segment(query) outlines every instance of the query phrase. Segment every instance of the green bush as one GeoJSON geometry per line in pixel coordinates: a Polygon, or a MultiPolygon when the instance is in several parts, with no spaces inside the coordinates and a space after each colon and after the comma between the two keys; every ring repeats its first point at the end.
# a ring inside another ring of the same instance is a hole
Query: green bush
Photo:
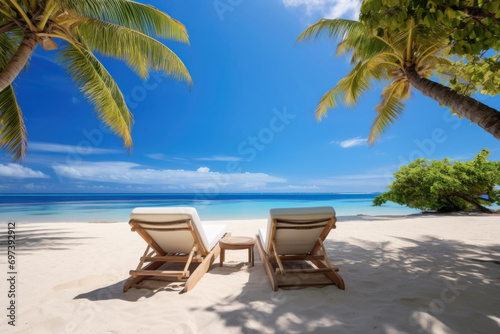
{"type": "Polygon", "coordinates": [[[488,161],[489,150],[484,149],[471,161],[463,162],[455,161],[451,163],[449,157],[441,161],[424,159],[417,159],[409,164],[400,168],[394,175],[395,179],[392,184],[388,186],[389,191],[375,197],[373,202],[374,206],[380,206],[388,201],[414,208],[424,210],[434,210],[442,212],[463,211],[477,211],[491,213],[495,211],[485,207],[494,204],[500,205],[500,190],[498,186],[500,182],[500,161],[488,161]]]}

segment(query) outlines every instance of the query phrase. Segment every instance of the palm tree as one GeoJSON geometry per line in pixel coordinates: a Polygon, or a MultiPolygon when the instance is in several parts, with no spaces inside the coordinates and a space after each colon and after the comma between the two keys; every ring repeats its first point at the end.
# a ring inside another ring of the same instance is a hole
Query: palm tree
{"type": "Polygon", "coordinates": [[[374,108],[378,113],[371,128],[368,141],[371,145],[391,124],[395,123],[404,111],[404,101],[410,97],[412,86],[423,94],[430,97],[442,105],[450,108],[454,113],[475,123],[500,140],[500,112],[452,89],[429,79],[439,64],[451,64],[450,60],[441,56],[449,46],[448,38],[449,32],[436,26],[431,31],[423,27],[411,25],[406,31],[379,31],[375,35],[360,22],[342,19],[322,19],[306,29],[296,41],[304,41],[324,35],[339,40],[337,55],[341,54],[352,53],[351,63],[353,66],[349,73],[321,98],[315,113],[319,120],[326,115],[329,109],[337,107],[339,101],[348,106],[353,106],[361,96],[372,88],[372,84],[377,81],[390,81],[381,94],[382,102],[374,108]]]}
{"type": "Polygon", "coordinates": [[[39,44],[46,50],[60,49],[57,54],[56,61],[61,64],[96,110],[100,119],[116,134],[122,139],[126,148],[132,148],[131,129],[133,118],[116,83],[93,52],[125,61],[129,67],[143,79],[147,79],[151,70],[165,73],[175,78],[192,84],[190,74],[180,59],[167,46],[154,39],[158,37],[189,43],[187,32],[183,24],[153,7],[128,0],[0,0],[0,146],[11,154],[14,160],[23,160],[27,151],[27,136],[22,112],[17,102],[12,83],[19,73],[27,64],[32,53],[39,44]],[[57,40],[62,41],[58,46],[57,40]]]}

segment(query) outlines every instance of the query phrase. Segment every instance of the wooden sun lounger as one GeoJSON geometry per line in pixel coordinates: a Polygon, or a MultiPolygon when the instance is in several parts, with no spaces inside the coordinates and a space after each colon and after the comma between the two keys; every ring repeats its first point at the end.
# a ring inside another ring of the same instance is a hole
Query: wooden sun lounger
{"type": "Polygon", "coordinates": [[[123,290],[125,292],[132,288],[156,289],[156,287],[145,284],[140,284],[143,280],[148,279],[154,280],[155,278],[162,277],[170,278],[175,281],[186,282],[181,293],[187,292],[193,288],[208,270],[220,253],[220,249],[218,241],[212,249],[207,249],[192,218],[178,220],[170,221],[144,221],[132,219],[128,222],[132,227],[132,231],[137,233],[145,240],[148,245],[136,269],[129,272],[131,276],[125,283],[123,290]],[[165,233],[182,231],[190,233],[192,237],[192,243],[189,253],[167,253],[155,240],[151,235],[152,232],[160,232],[165,233]],[[180,263],[184,264],[183,270],[158,269],[168,263],[180,263]],[[199,263],[195,270],[191,272],[190,267],[194,263],[199,263]]]}
{"type": "MultiPolygon", "coordinates": [[[[272,210],[266,236],[257,235],[257,248],[265,269],[270,281],[273,291],[277,291],[279,287],[286,288],[304,287],[313,286],[335,285],[340,289],[345,290],[345,284],[342,278],[338,272],[339,268],[332,265],[327,255],[323,242],[331,230],[335,228],[336,218],[332,207],[333,214],[330,218],[326,218],[306,220],[302,216],[297,219],[284,219],[277,217],[273,217],[272,210]],[[277,244],[276,237],[282,231],[296,231],[296,237],[300,239],[301,235],[301,231],[315,230],[319,233],[318,238],[311,241],[309,251],[293,251],[293,244],[286,252],[278,251],[279,247],[277,244]],[[284,277],[295,274],[308,275],[316,275],[321,274],[329,278],[324,282],[320,282],[306,279],[313,276],[306,276],[305,280],[292,279],[290,283],[282,282],[284,277]],[[289,269],[284,265],[288,261],[306,261],[308,268],[289,269]],[[267,238],[268,243],[265,248],[262,238],[267,238]]],[[[290,209],[295,212],[301,209],[290,209]]],[[[322,208],[306,208],[309,210],[322,208]]],[[[285,209],[273,209],[285,211],[285,209]]],[[[293,213],[286,216],[293,216],[293,213]]]]}

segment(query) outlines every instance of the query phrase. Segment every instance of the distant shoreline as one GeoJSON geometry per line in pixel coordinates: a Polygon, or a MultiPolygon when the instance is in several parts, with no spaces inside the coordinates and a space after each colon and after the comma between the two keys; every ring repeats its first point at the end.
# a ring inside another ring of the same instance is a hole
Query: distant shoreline
{"type": "Polygon", "coordinates": [[[213,196],[194,194],[90,194],[4,195],[0,196],[0,222],[13,221],[22,223],[27,222],[42,222],[46,223],[69,222],[123,222],[128,221],[130,213],[135,207],[159,207],[163,206],[172,207],[195,207],[203,221],[230,220],[267,219],[269,210],[273,208],[331,206],[335,209],[338,217],[356,217],[361,220],[363,216],[372,217],[403,217],[416,214],[420,216],[435,213],[424,213],[420,210],[412,209],[389,202],[380,207],[375,207],[371,204],[376,194],[342,194],[338,193],[326,194],[236,194],[227,193],[213,196]]]}

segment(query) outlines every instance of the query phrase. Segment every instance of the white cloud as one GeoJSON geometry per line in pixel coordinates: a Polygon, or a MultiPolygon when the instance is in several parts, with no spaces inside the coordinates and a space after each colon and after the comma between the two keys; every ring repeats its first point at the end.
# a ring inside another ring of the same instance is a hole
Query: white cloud
{"type": "Polygon", "coordinates": [[[357,20],[359,16],[359,12],[361,1],[353,0],[282,0],[286,7],[300,7],[306,9],[306,14],[310,17],[313,13],[318,12],[325,18],[345,18],[357,20]]]}
{"type": "Polygon", "coordinates": [[[51,143],[37,142],[33,142],[29,144],[29,151],[38,151],[56,153],[73,153],[81,155],[102,154],[120,153],[123,152],[119,150],[105,149],[93,147],[90,144],[90,142],[86,142],[86,144],[78,145],[67,145],[51,143]]]}
{"type": "Polygon", "coordinates": [[[191,190],[211,188],[232,189],[249,189],[265,187],[269,183],[283,183],[288,181],[282,178],[273,176],[263,173],[222,173],[210,171],[208,167],[200,167],[197,171],[179,169],[175,170],[169,169],[152,169],[146,168],[138,164],[126,162],[82,162],[84,163],[66,164],[54,164],[53,169],[59,176],[73,179],[98,182],[109,182],[125,184],[146,184],[153,187],[158,186],[181,186],[191,190]]]}
{"type": "Polygon", "coordinates": [[[168,156],[162,153],[153,153],[151,154],[147,154],[147,157],[151,158],[151,159],[163,161],[172,162],[189,163],[188,160],[183,158],[177,157],[168,156]]]}
{"type": "Polygon", "coordinates": [[[197,172],[202,173],[207,173],[211,170],[207,167],[201,167],[197,169],[197,172]]]}
{"type": "Polygon", "coordinates": [[[228,156],[220,156],[216,155],[216,156],[202,158],[198,158],[195,160],[208,161],[239,161],[244,160],[240,157],[228,156]]]}
{"type": "Polygon", "coordinates": [[[367,138],[355,137],[357,138],[353,138],[342,141],[332,141],[329,143],[336,144],[337,144],[343,148],[348,148],[358,146],[366,145],[367,143],[367,138]]]}
{"type": "Polygon", "coordinates": [[[29,168],[13,163],[6,165],[0,164],[0,176],[16,178],[49,178],[49,176],[40,171],[36,171],[29,168]]]}

